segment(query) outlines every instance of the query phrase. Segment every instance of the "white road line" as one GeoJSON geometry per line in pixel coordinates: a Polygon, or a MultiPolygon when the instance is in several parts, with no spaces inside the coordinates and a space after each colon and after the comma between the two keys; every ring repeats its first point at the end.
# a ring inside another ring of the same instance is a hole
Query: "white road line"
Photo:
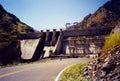
{"type": "Polygon", "coordinates": [[[74,64],[73,64],[66,67],[59,73],[55,80],[55,81],[59,81],[59,79],[63,72],[70,67],[76,65],[76,64],[80,64],[81,63],[78,63],[74,64]]]}

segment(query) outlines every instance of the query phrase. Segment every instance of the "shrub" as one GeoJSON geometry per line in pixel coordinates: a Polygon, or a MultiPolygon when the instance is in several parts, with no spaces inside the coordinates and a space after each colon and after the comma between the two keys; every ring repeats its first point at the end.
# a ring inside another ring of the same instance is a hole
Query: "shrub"
{"type": "Polygon", "coordinates": [[[106,52],[115,46],[120,44],[120,32],[116,32],[112,34],[106,38],[104,48],[103,46],[102,53],[104,53],[106,52]]]}

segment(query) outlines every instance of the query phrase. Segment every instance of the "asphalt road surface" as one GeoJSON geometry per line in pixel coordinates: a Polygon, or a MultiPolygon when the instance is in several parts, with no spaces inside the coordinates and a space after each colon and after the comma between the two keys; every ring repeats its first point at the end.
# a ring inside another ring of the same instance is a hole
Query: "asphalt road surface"
{"type": "Polygon", "coordinates": [[[66,67],[70,65],[79,63],[84,62],[86,62],[90,60],[87,58],[70,58],[68,59],[64,59],[60,60],[60,59],[53,60],[50,62],[36,62],[32,64],[28,64],[24,65],[11,67],[1,68],[0,71],[0,81],[55,81],[56,78],[59,73],[66,67]]]}

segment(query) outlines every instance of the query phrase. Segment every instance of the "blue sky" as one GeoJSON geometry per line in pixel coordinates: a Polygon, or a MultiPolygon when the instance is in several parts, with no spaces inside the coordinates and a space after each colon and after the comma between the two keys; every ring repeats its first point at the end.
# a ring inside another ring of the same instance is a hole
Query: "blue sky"
{"type": "Polygon", "coordinates": [[[69,23],[80,22],[84,17],[90,13],[94,13],[97,9],[109,0],[0,0],[0,4],[9,12],[15,15],[23,22],[38,30],[55,29],[65,28],[65,23],[69,23]]]}

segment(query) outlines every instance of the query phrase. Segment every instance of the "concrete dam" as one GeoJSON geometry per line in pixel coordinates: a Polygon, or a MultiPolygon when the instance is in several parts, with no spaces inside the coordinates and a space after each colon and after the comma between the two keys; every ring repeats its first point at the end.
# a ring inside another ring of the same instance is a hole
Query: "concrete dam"
{"type": "Polygon", "coordinates": [[[55,28],[51,33],[48,29],[46,32],[41,31],[40,33],[40,37],[36,39],[28,39],[28,38],[26,39],[24,38],[20,41],[21,43],[20,47],[21,45],[21,51],[22,53],[21,58],[24,60],[29,60],[34,61],[44,58],[49,57],[51,53],[55,53],[59,51],[59,50],[56,49],[60,48],[60,44],[61,36],[60,31],[56,31],[55,28]]]}
{"type": "Polygon", "coordinates": [[[66,56],[70,57],[84,55],[93,54],[97,54],[101,52],[102,47],[103,47],[106,36],[111,32],[112,28],[99,28],[101,29],[96,29],[80,30],[64,30],[56,31],[56,29],[52,30],[54,31],[46,30],[46,32],[45,32],[41,30],[39,37],[36,39],[25,39],[25,38],[21,40],[21,51],[22,53],[21,58],[24,60],[28,60],[35,61],[39,60],[43,58],[51,57],[62,56],[66,56]]]}

